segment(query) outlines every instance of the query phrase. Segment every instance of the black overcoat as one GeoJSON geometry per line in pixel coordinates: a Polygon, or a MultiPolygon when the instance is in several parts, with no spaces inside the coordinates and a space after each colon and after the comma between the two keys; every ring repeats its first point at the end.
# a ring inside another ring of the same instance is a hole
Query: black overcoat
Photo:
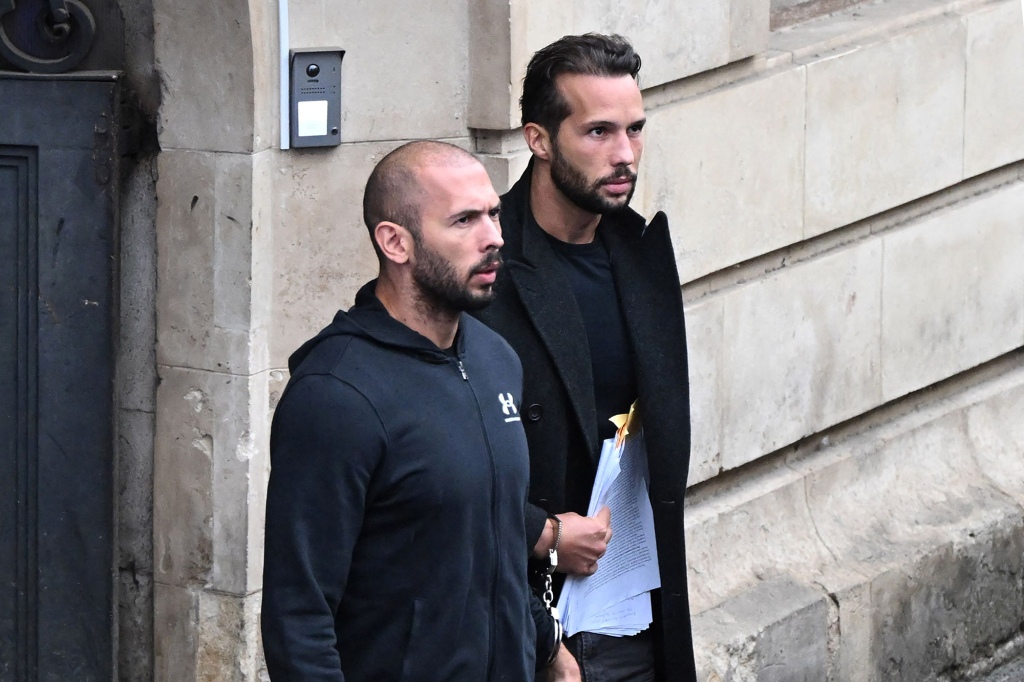
{"type": "MultiPolygon", "coordinates": [[[[614,220],[603,219],[600,230],[610,256],[612,272],[628,332],[648,450],[652,502],[662,585],[660,605],[662,641],[658,647],[659,667],[670,682],[692,682],[695,677],[687,586],[683,511],[690,450],[689,398],[686,342],[680,283],[666,217],[659,211],[648,225],[638,213],[628,210],[614,220]]],[[[502,200],[503,257],[506,265],[499,271],[496,301],[476,315],[506,338],[520,356],[524,371],[522,416],[530,451],[531,474],[530,503],[527,508],[527,540],[533,543],[540,537],[547,513],[566,512],[566,462],[571,450],[590,458],[595,468],[600,451],[591,365],[584,324],[568,281],[557,267],[554,254],[543,233],[528,218],[532,165],[502,200]]]]}

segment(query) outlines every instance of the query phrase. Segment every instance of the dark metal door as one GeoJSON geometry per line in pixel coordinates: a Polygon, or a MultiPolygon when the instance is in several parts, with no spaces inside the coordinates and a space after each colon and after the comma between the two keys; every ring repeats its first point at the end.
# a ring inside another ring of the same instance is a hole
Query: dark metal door
{"type": "Polygon", "coordinates": [[[109,681],[113,673],[113,375],[114,286],[116,267],[116,150],[119,86],[113,73],[95,73],[72,76],[17,76],[0,73],[0,681],[109,681]]]}

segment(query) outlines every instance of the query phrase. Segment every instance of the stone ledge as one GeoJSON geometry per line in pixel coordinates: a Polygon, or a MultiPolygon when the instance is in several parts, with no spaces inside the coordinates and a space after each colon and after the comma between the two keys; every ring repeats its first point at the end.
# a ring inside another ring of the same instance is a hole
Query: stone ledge
{"type": "Polygon", "coordinates": [[[828,616],[827,598],[819,591],[785,578],[760,583],[750,590],[694,618],[695,648],[699,666],[703,671],[707,682],[754,679],[760,682],[815,682],[826,679],[828,616]]]}
{"type": "Polygon", "coordinates": [[[968,667],[976,657],[1013,638],[1024,626],[1024,428],[1018,416],[1024,411],[1024,365],[859,435],[849,441],[788,462],[773,471],[743,481],[737,488],[701,499],[687,510],[690,594],[698,656],[704,680],[714,682],[757,680],[914,681],[948,679],[949,671],[968,667]],[[788,646],[775,647],[780,636],[788,637],[788,646]]]}
{"type": "Polygon", "coordinates": [[[769,40],[769,48],[796,61],[803,61],[834,52],[847,50],[851,47],[885,41],[895,35],[950,15],[966,15],[988,4],[993,4],[993,0],[892,0],[858,4],[841,11],[773,32],[769,40]]]}
{"type": "Polygon", "coordinates": [[[994,648],[989,652],[984,652],[983,657],[964,668],[952,671],[948,674],[941,676],[938,682],[1017,682],[1024,678],[1024,627],[1022,631],[1010,640],[994,648]]]}

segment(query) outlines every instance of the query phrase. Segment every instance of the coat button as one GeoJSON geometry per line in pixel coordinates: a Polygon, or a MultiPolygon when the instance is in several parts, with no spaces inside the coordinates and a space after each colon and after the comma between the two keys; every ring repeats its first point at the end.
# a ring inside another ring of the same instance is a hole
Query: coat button
{"type": "Polygon", "coordinates": [[[540,420],[543,411],[541,406],[538,404],[532,404],[526,408],[526,417],[529,422],[536,422],[540,420]]]}

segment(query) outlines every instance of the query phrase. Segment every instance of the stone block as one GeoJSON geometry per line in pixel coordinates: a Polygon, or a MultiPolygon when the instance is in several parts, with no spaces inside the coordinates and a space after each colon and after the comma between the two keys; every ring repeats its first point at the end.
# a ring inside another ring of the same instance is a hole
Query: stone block
{"type": "Polygon", "coordinates": [[[843,51],[812,59],[807,65],[807,94],[805,236],[810,237],[881,212],[957,183],[962,177],[964,116],[963,112],[966,27],[958,18],[943,18],[913,27],[874,44],[850,46],[843,51]]]}
{"type": "Polygon", "coordinates": [[[532,155],[529,151],[504,154],[482,154],[478,157],[482,162],[490,177],[496,191],[501,194],[507,191],[521,176],[526,169],[532,155]]]}
{"type": "Polygon", "coordinates": [[[882,377],[886,401],[928,385],[1024,345],[1024,282],[1020,268],[1024,260],[1024,184],[1018,183],[991,192],[936,213],[884,237],[882,377]]]}
{"type": "Polygon", "coordinates": [[[644,89],[670,82],[756,54],[766,49],[768,38],[768,0],[718,0],[698,4],[656,3],[634,0],[616,2],[612,0],[576,0],[572,2],[552,3],[541,0],[514,0],[510,3],[489,2],[480,7],[470,7],[470,33],[475,37],[472,42],[469,123],[470,127],[498,130],[518,127],[520,119],[518,103],[526,67],[533,53],[565,35],[589,32],[618,33],[630,39],[643,59],[639,82],[644,89]]]}
{"type": "Polygon", "coordinates": [[[521,95],[522,81],[529,55],[514,54],[513,46],[522,42],[523,14],[520,0],[502,2],[488,1],[468,3],[469,83],[467,109],[467,125],[474,128],[502,131],[520,127],[521,115],[518,99],[521,95]]]}
{"type": "Polygon", "coordinates": [[[1021,3],[1012,0],[987,6],[967,16],[967,59],[965,113],[964,176],[969,177],[1024,158],[1024,86],[1021,81],[1024,70],[1024,23],[1021,3]]]}
{"type": "Polygon", "coordinates": [[[806,470],[807,499],[819,536],[846,566],[869,576],[910,564],[928,552],[949,542],[951,537],[963,537],[998,524],[1016,512],[1002,495],[994,495],[971,456],[972,448],[966,436],[962,412],[952,412],[897,435],[877,433],[858,449],[818,470],[806,470]]]}
{"type": "Polygon", "coordinates": [[[699,302],[685,308],[690,391],[691,445],[690,463],[687,484],[692,485],[713,478],[721,471],[721,416],[723,407],[719,384],[722,364],[723,302],[718,298],[699,302]]]}
{"type": "Polygon", "coordinates": [[[279,70],[278,5],[274,3],[253,3],[248,6],[251,30],[251,46],[253,57],[253,152],[280,147],[280,91],[279,70]]]}
{"type": "Polygon", "coordinates": [[[201,584],[224,593],[246,594],[259,587],[262,575],[263,498],[267,471],[269,373],[246,377],[161,366],[158,395],[157,436],[154,469],[154,560],[157,581],[180,586],[201,584]]]}
{"type": "Polygon", "coordinates": [[[879,328],[881,313],[880,281],[882,252],[879,240],[867,240],[821,257],[780,269],[769,276],[725,294],[723,369],[722,467],[733,468],[881,404],[879,328]]]}
{"type": "Polygon", "coordinates": [[[253,156],[247,155],[165,150],[159,157],[157,228],[158,264],[157,317],[157,361],[161,364],[237,373],[251,373],[267,368],[254,366],[251,318],[252,233],[253,229],[252,168],[253,156]]]}
{"type": "Polygon", "coordinates": [[[871,662],[875,679],[896,682],[913,682],[930,679],[951,668],[965,666],[977,650],[1005,641],[1016,634],[1024,620],[1024,592],[1020,578],[1024,553],[1024,520],[1018,515],[969,540],[965,538],[939,547],[910,566],[885,572],[871,581],[875,648],[871,662]]]}
{"type": "Polygon", "coordinates": [[[1018,385],[996,397],[974,405],[967,411],[966,420],[967,435],[972,446],[974,457],[979,468],[994,487],[1024,508],[1024,420],[1019,417],[1024,414],[1024,385],[1018,385]]]}
{"type": "Polygon", "coordinates": [[[336,45],[346,50],[343,64],[341,126],[342,142],[383,141],[401,139],[457,137],[466,135],[466,113],[469,85],[469,6],[475,4],[462,0],[440,4],[406,0],[377,3],[342,1],[313,0],[290,4],[290,35],[292,48],[310,48],[336,45]]]}
{"type": "Polygon", "coordinates": [[[152,574],[121,570],[118,576],[118,682],[149,682],[153,681],[154,655],[154,618],[153,581],[152,574]]]}
{"type": "Polygon", "coordinates": [[[154,682],[190,682],[196,678],[196,663],[199,634],[197,627],[198,615],[198,595],[195,589],[164,584],[156,582],[153,589],[154,609],[154,682]]]}
{"type": "MultiPolygon", "coordinates": [[[[836,0],[832,9],[782,30],[773,30],[769,39],[770,49],[788,53],[793,59],[800,60],[818,57],[834,51],[843,51],[855,46],[889,39],[913,26],[925,23],[943,15],[955,13],[958,7],[968,7],[972,4],[981,4],[976,0],[902,0],[897,3],[870,3],[860,2],[850,3],[845,0],[836,0]],[[845,7],[839,8],[836,3],[846,3],[845,7]]],[[[823,9],[822,3],[816,6],[806,3],[805,13],[823,9]]]]}
{"type": "Polygon", "coordinates": [[[285,370],[274,370],[269,373],[268,388],[268,424],[276,407],[280,400],[289,379],[289,373],[285,370]]]}
{"type": "Polygon", "coordinates": [[[761,54],[768,50],[769,44],[769,37],[771,2],[766,2],[762,0],[730,0],[730,50],[728,62],[736,61],[744,58],[761,54]]]}
{"type": "Polygon", "coordinates": [[[154,0],[153,7],[155,66],[161,80],[161,98],[158,121],[159,144],[162,150],[181,149],[239,152],[251,151],[253,147],[255,107],[254,90],[253,36],[248,3],[154,0]]]}
{"type": "Polygon", "coordinates": [[[816,533],[804,489],[803,477],[792,469],[780,468],[749,478],[727,493],[690,507],[686,510],[686,531],[690,604],[692,613],[701,613],[749,590],[761,582],[788,576],[801,580],[806,576],[818,577],[834,564],[835,560],[816,533]]]}
{"type": "Polygon", "coordinates": [[[179,587],[157,583],[155,590],[155,681],[160,682],[250,682],[258,679],[262,662],[259,647],[259,593],[246,597],[225,595],[198,587],[179,587]]]}
{"type": "Polygon", "coordinates": [[[200,593],[198,615],[199,640],[197,665],[198,673],[197,682],[248,682],[259,679],[258,673],[262,663],[259,642],[260,593],[244,597],[234,597],[205,590],[200,593]]]}
{"type": "Polygon", "coordinates": [[[807,473],[807,498],[816,529],[841,564],[869,578],[854,590],[838,591],[842,632],[841,671],[861,673],[841,678],[855,680],[925,680],[954,665],[961,665],[976,651],[1007,639],[1024,620],[1021,579],[1022,510],[994,490],[972,457],[972,445],[967,437],[962,407],[896,435],[880,431],[864,438],[864,445],[819,470],[807,473]],[[863,594],[864,585],[871,587],[869,596],[863,594]]]}
{"type": "Polygon", "coordinates": [[[249,415],[250,431],[245,434],[240,446],[238,457],[247,459],[247,496],[244,508],[244,522],[246,526],[246,558],[243,566],[225,564],[225,572],[243,570],[247,593],[262,588],[263,580],[265,536],[266,494],[270,471],[269,443],[272,418],[276,402],[272,406],[270,402],[275,391],[283,390],[282,371],[268,371],[252,377],[249,383],[250,396],[249,415]]]}
{"type": "MultiPolygon", "coordinates": [[[[211,568],[213,547],[212,522],[214,507],[211,487],[213,466],[213,437],[210,433],[216,420],[214,409],[209,403],[208,384],[212,377],[207,373],[193,372],[190,378],[187,371],[171,368],[161,368],[161,382],[158,395],[157,437],[154,458],[154,573],[159,581],[183,586],[193,581],[207,582],[211,568]],[[191,377],[197,385],[188,385],[191,377]]],[[[229,375],[216,375],[221,382],[233,381],[229,375]]]]}
{"type": "Polygon", "coordinates": [[[640,211],[648,215],[663,209],[670,218],[681,278],[685,282],[800,240],[803,236],[803,211],[804,67],[777,70],[768,76],[746,80],[699,97],[670,104],[648,112],[649,123],[645,129],[644,184],[640,211]]]}
{"type": "Polygon", "coordinates": [[[118,564],[121,569],[151,574],[153,570],[153,473],[155,418],[153,413],[121,409],[118,413],[118,445],[117,452],[118,472],[117,476],[118,564]]]}
{"type": "Polygon", "coordinates": [[[270,366],[270,331],[272,327],[274,310],[274,287],[277,274],[274,268],[274,230],[275,210],[279,197],[276,182],[280,172],[279,165],[288,155],[273,148],[253,155],[252,182],[252,203],[251,262],[249,281],[250,295],[249,331],[249,356],[250,368],[254,371],[263,371],[270,366]]]}
{"type": "Polygon", "coordinates": [[[833,651],[831,676],[827,679],[839,682],[873,682],[867,662],[871,660],[873,643],[872,608],[870,582],[866,580],[861,580],[834,592],[830,595],[837,605],[838,613],[838,635],[832,637],[833,651]]]}
{"type": "Polygon", "coordinates": [[[760,583],[750,590],[713,609],[693,617],[695,652],[706,682],[745,682],[752,679],[761,682],[820,682],[826,679],[828,651],[827,633],[828,617],[827,597],[819,590],[798,583],[786,576],[760,583]]]}
{"type": "Polygon", "coordinates": [[[119,288],[119,341],[117,359],[118,402],[122,408],[152,412],[154,408],[156,381],[155,341],[156,337],[156,291],[157,263],[155,225],[156,220],[155,163],[150,157],[139,162],[129,173],[122,187],[120,231],[119,288]]]}

